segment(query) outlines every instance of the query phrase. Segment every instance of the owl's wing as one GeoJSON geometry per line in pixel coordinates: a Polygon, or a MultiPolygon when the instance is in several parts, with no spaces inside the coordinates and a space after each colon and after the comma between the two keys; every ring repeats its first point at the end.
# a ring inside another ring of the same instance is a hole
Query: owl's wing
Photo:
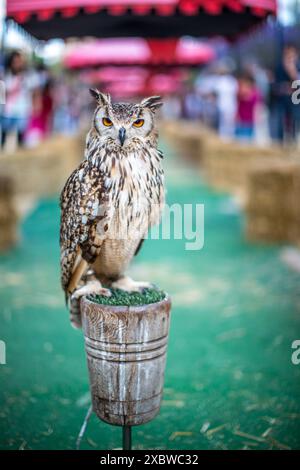
{"type": "Polygon", "coordinates": [[[103,223],[104,233],[108,228],[110,218],[108,204],[108,192],[105,188],[105,179],[104,174],[97,169],[89,166],[86,159],[70,176],[67,181],[61,194],[60,202],[61,210],[60,240],[61,258],[61,283],[64,290],[70,293],[75,289],[77,283],[87,267],[88,263],[92,263],[99,253],[100,248],[104,238],[99,237],[96,228],[99,222],[103,223]]]}

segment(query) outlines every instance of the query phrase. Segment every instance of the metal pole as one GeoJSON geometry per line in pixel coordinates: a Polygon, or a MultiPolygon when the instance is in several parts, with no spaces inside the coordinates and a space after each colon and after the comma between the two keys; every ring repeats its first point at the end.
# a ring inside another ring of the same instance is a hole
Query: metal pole
{"type": "Polygon", "coordinates": [[[92,414],[93,410],[92,405],[90,405],[79,433],[76,443],[76,450],[79,450],[81,441],[83,437],[86,430],[87,425],[92,414]]]}
{"type": "Polygon", "coordinates": [[[122,426],[123,448],[123,450],[132,450],[131,428],[131,426],[125,425],[126,426],[122,426]]]}

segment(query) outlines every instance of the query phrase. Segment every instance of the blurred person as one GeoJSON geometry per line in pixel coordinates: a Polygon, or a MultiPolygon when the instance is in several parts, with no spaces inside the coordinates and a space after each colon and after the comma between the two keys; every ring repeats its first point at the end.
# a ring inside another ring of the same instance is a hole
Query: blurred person
{"type": "Polygon", "coordinates": [[[183,105],[183,117],[187,119],[193,120],[197,120],[200,119],[201,113],[201,99],[199,95],[196,91],[193,84],[191,83],[187,86],[187,90],[184,96],[183,105]]]}
{"type": "Polygon", "coordinates": [[[53,101],[51,93],[51,84],[49,80],[42,88],[38,88],[33,91],[32,98],[32,107],[30,116],[28,124],[25,135],[25,141],[27,146],[33,146],[41,142],[49,133],[51,129],[51,125],[53,108],[53,101]]]}
{"type": "Polygon", "coordinates": [[[162,117],[165,119],[171,119],[175,120],[180,119],[182,113],[181,104],[180,100],[178,96],[174,94],[170,94],[164,97],[164,105],[162,109],[162,117]]]}
{"type": "Polygon", "coordinates": [[[219,127],[219,113],[217,101],[217,95],[215,92],[212,92],[208,93],[203,96],[202,105],[202,119],[205,125],[217,131],[219,127]]]}
{"type": "Polygon", "coordinates": [[[235,123],[237,104],[237,92],[238,88],[237,81],[227,65],[222,65],[218,70],[216,75],[213,80],[212,86],[217,96],[219,115],[219,133],[221,137],[228,139],[232,138],[235,133],[235,123]]]}
{"type": "Polygon", "coordinates": [[[42,100],[43,104],[43,111],[42,116],[43,126],[45,134],[46,135],[50,133],[52,129],[53,111],[53,85],[52,80],[48,79],[43,88],[42,100]]]}
{"type": "Polygon", "coordinates": [[[69,102],[68,98],[69,90],[63,75],[56,81],[56,85],[54,91],[54,107],[53,126],[54,132],[61,133],[68,133],[70,125],[69,124],[70,119],[69,115],[68,102],[69,102]]]}
{"type": "Polygon", "coordinates": [[[270,80],[269,76],[268,71],[261,66],[257,63],[253,62],[249,64],[246,64],[244,68],[245,72],[246,73],[250,75],[254,78],[256,85],[259,91],[264,102],[266,102],[268,98],[270,90],[270,80]]]}
{"type": "Polygon", "coordinates": [[[69,130],[70,134],[76,134],[79,128],[81,111],[82,111],[82,95],[79,91],[79,84],[76,78],[75,80],[71,82],[69,86],[68,107],[70,114],[69,130]]]}
{"type": "Polygon", "coordinates": [[[236,126],[236,131],[235,131],[237,138],[244,140],[252,140],[254,136],[255,125],[257,105],[261,102],[261,95],[257,87],[254,79],[252,75],[248,73],[241,76],[238,81],[237,103],[236,126]]]}
{"type": "Polygon", "coordinates": [[[285,139],[294,141],[299,130],[300,114],[299,106],[293,104],[291,97],[294,90],[292,88],[292,82],[300,78],[299,56],[296,47],[292,44],[286,44],[283,49],[281,58],[279,63],[275,69],[273,80],[271,87],[270,106],[270,130],[272,138],[282,143],[285,139]]]}
{"type": "Polygon", "coordinates": [[[22,145],[24,140],[24,134],[26,127],[31,104],[31,90],[32,86],[30,77],[26,69],[26,61],[24,55],[18,51],[13,51],[8,59],[7,68],[4,76],[6,95],[5,104],[3,105],[1,117],[1,146],[4,147],[8,134],[14,131],[17,133],[17,138],[19,145],[22,145]]]}
{"type": "Polygon", "coordinates": [[[54,91],[54,111],[53,124],[54,132],[70,135],[74,134],[79,130],[80,118],[83,107],[82,95],[80,92],[80,84],[78,80],[73,80],[69,75],[63,75],[56,84],[54,91]]]}
{"type": "Polygon", "coordinates": [[[270,143],[270,130],[269,126],[270,118],[269,108],[270,86],[270,75],[268,70],[264,68],[256,62],[252,62],[251,64],[245,66],[245,71],[248,71],[253,77],[261,97],[260,103],[257,106],[256,116],[255,123],[255,141],[261,145],[264,145],[270,143]]]}

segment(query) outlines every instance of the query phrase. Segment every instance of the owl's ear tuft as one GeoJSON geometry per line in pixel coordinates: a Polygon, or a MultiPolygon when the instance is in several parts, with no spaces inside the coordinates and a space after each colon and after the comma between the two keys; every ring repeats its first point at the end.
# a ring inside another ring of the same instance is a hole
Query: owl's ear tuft
{"type": "Polygon", "coordinates": [[[109,94],[106,94],[101,92],[97,89],[91,89],[93,88],[89,89],[91,96],[101,105],[110,105],[111,103],[111,98],[109,94]]]}
{"type": "Polygon", "coordinates": [[[149,108],[152,112],[154,112],[163,105],[162,101],[160,96],[152,96],[146,98],[141,101],[141,106],[149,108]]]}

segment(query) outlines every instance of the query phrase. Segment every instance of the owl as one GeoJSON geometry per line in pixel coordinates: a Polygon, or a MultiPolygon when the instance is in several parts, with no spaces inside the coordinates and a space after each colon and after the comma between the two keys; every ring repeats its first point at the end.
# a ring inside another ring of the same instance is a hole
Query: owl
{"type": "Polygon", "coordinates": [[[164,204],[165,195],[162,162],[162,152],[157,148],[158,134],[155,124],[155,113],[162,104],[159,96],[147,97],[137,104],[127,103],[113,103],[110,96],[95,89],[89,90],[97,104],[91,127],[86,139],[85,158],[67,180],[60,197],[61,217],[60,231],[61,267],[61,284],[67,298],[70,302],[71,319],[76,327],[80,297],[93,294],[111,295],[110,288],[116,288],[128,291],[138,291],[150,286],[148,282],[135,281],[129,277],[125,273],[133,257],[137,254],[150,227],[159,222],[164,204]]]}

